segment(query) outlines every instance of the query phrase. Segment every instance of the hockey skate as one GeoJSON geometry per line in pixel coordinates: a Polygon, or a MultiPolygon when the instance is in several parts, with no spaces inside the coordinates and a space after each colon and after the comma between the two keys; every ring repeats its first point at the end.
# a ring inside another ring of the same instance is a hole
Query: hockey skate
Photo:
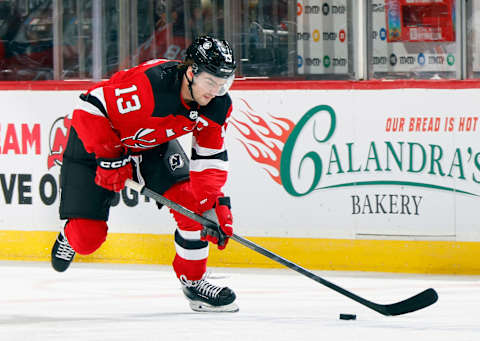
{"type": "Polygon", "coordinates": [[[55,270],[59,272],[63,272],[67,270],[70,264],[74,260],[75,252],[69,244],[62,230],[59,234],[52,248],[51,255],[51,262],[52,266],[55,270]]]}
{"type": "Polygon", "coordinates": [[[235,302],[236,296],[234,292],[229,288],[216,286],[208,282],[205,278],[195,281],[189,281],[184,275],[180,276],[180,281],[182,285],[182,290],[189,302],[191,309],[198,312],[236,312],[240,310],[235,302]]]}

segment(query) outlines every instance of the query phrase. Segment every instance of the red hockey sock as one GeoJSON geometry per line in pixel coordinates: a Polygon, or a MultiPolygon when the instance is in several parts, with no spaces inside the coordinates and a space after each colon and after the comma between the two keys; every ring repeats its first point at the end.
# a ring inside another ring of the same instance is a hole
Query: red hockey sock
{"type": "Polygon", "coordinates": [[[189,280],[193,281],[202,279],[203,275],[205,274],[206,270],[207,259],[197,260],[188,260],[184,259],[177,254],[174,259],[173,263],[173,267],[178,279],[183,275],[189,280]]]}

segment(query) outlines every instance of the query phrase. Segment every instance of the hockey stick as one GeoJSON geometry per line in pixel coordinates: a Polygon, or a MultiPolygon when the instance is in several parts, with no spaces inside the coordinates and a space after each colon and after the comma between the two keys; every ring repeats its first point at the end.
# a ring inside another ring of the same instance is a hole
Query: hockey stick
{"type": "MultiPolygon", "coordinates": [[[[363,298],[331,282],[320,277],[300,266],[254,243],[235,234],[233,234],[231,238],[242,245],[267,257],[307,277],[375,311],[386,316],[394,316],[416,311],[431,305],[437,301],[438,296],[435,290],[431,288],[427,289],[420,293],[405,300],[391,304],[378,304],[363,298]]],[[[216,223],[170,200],[159,194],[132,180],[128,179],[125,184],[128,187],[178,212],[203,225],[210,226],[216,226],[216,223]]]]}

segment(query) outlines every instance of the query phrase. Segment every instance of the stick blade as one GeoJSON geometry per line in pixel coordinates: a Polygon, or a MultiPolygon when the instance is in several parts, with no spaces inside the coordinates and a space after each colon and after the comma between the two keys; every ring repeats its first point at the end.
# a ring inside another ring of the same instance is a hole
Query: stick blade
{"type": "Polygon", "coordinates": [[[383,306],[383,314],[389,316],[395,316],[404,314],[416,311],[422,309],[431,305],[438,300],[438,296],[437,292],[433,288],[429,288],[420,293],[405,300],[400,302],[388,305],[383,306]]]}

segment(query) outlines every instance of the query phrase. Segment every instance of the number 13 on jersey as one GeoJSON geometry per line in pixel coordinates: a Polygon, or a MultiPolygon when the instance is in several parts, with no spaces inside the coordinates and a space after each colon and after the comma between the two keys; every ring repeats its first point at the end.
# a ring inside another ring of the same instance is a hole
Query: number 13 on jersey
{"type": "Polygon", "coordinates": [[[137,94],[131,94],[128,99],[123,95],[135,92],[138,88],[134,85],[124,89],[116,88],[115,90],[115,94],[118,98],[116,103],[117,103],[118,110],[120,114],[124,114],[128,113],[132,111],[139,110],[141,106],[139,98],[137,94]]]}

